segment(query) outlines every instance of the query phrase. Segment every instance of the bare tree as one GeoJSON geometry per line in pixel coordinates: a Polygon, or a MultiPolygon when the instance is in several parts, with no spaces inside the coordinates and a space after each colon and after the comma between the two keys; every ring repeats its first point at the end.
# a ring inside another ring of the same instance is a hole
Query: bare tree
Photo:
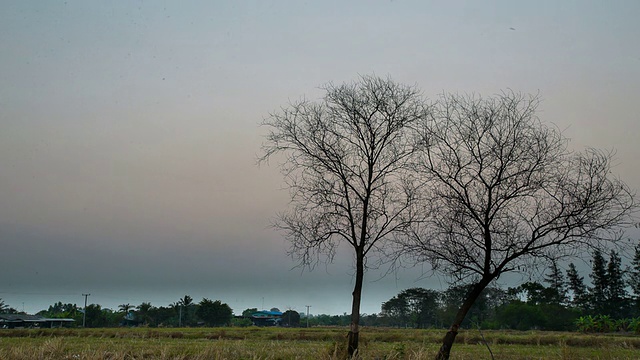
{"type": "Polygon", "coordinates": [[[401,251],[411,257],[413,261],[430,263],[435,270],[472,285],[443,341],[436,359],[447,359],[459,328],[468,311],[484,289],[503,273],[531,268],[538,259],[575,255],[587,247],[596,246],[605,241],[616,242],[620,237],[620,227],[630,224],[635,205],[633,192],[620,180],[611,175],[612,153],[590,149],[579,153],[568,151],[568,140],[556,129],[541,122],[534,114],[539,102],[538,97],[506,92],[500,95],[485,99],[475,96],[443,95],[435,109],[433,118],[421,127],[423,149],[415,166],[428,184],[429,193],[426,197],[428,219],[414,228],[411,234],[401,242],[401,251]]]}
{"type": "Polygon", "coordinates": [[[275,227],[284,232],[291,245],[288,253],[310,269],[321,260],[332,261],[340,243],[346,243],[352,251],[355,268],[355,285],[352,295],[351,324],[348,339],[349,356],[355,355],[358,347],[361,294],[365,270],[374,264],[368,261],[394,233],[405,230],[415,214],[410,211],[413,198],[405,176],[407,163],[415,151],[413,125],[427,116],[428,107],[417,89],[374,76],[362,76],[355,82],[338,86],[328,84],[322,88],[327,92],[322,100],[316,102],[305,100],[295,102],[268,117],[262,124],[270,128],[263,148],[264,154],[260,161],[266,161],[278,152],[286,155],[280,165],[291,195],[291,208],[278,216],[275,227]]]}

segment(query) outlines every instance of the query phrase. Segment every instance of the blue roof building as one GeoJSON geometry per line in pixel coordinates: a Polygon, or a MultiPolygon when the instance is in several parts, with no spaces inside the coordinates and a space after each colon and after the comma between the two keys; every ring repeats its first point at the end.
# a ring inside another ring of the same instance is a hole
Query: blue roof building
{"type": "Polygon", "coordinates": [[[251,315],[251,319],[254,325],[259,326],[274,326],[279,325],[282,319],[283,312],[277,311],[271,311],[263,310],[254,313],[251,315]]]}

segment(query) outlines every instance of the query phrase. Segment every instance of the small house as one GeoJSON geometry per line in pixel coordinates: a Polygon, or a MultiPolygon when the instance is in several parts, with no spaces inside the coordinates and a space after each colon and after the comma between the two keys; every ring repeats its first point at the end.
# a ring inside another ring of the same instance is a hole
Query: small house
{"type": "Polygon", "coordinates": [[[61,327],[64,325],[69,325],[74,323],[75,319],[61,318],[45,318],[37,315],[15,314],[0,314],[0,328],[10,329],[17,328],[48,328],[61,327]]]}
{"type": "Polygon", "coordinates": [[[283,312],[278,311],[271,311],[264,310],[253,313],[250,318],[255,326],[275,326],[279,325],[282,319],[283,312]]]}

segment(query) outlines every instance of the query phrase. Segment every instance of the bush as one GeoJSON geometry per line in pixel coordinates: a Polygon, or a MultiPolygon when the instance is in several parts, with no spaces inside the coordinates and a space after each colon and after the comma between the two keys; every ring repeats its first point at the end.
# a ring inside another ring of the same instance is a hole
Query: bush
{"type": "Polygon", "coordinates": [[[238,319],[240,318],[233,318],[231,322],[231,325],[235,327],[248,327],[253,325],[253,323],[250,319],[244,318],[238,319]]]}
{"type": "Polygon", "coordinates": [[[630,332],[640,333],[640,318],[624,319],[614,319],[607,315],[598,315],[594,316],[588,315],[579,318],[574,322],[578,330],[585,333],[594,333],[598,332],[602,333],[615,332],[613,331],[623,332],[632,331],[630,332]]]}

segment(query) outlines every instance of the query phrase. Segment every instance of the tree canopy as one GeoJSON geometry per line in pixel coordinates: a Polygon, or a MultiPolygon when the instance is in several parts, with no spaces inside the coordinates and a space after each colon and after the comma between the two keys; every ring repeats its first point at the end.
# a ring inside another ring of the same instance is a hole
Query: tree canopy
{"type": "Polygon", "coordinates": [[[196,311],[196,315],[201,319],[202,319],[207,326],[221,326],[229,324],[233,316],[232,309],[225,303],[223,303],[219,300],[213,301],[204,297],[196,311]]]}
{"type": "Polygon", "coordinates": [[[418,214],[412,211],[413,194],[410,190],[407,166],[415,151],[413,127],[428,114],[428,106],[416,88],[399,84],[391,80],[372,76],[361,76],[357,81],[340,85],[329,84],[323,87],[326,96],[319,101],[299,100],[270,115],[262,124],[269,129],[263,149],[261,161],[265,161],[279,153],[285,156],[279,166],[291,193],[291,204],[288,210],[279,214],[275,227],[282,231],[291,244],[289,253],[303,265],[312,267],[322,258],[332,260],[340,243],[347,243],[352,252],[356,271],[351,314],[352,318],[349,334],[349,355],[353,356],[358,346],[360,304],[365,268],[375,263],[375,255],[394,234],[405,230],[418,214]]]}
{"type": "Polygon", "coordinates": [[[620,238],[620,227],[631,224],[633,211],[636,207],[633,193],[625,183],[612,175],[613,153],[593,149],[577,152],[568,149],[568,141],[559,130],[539,120],[536,114],[539,101],[537,96],[528,96],[509,91],[492,97],[443,94],[431,115],[420,127],[422,147],[415,162],[415,168],[425,183],[423,197],[424,214],[428,215],[401,244],[401,253],[419,262],[428,262],[436,270],[474,285],[463,299],[461,310],[444,341],[438,358],[447,358],[459,325],[482,290],[503,273],[531,269],[538,261],[573,255],[579,252],[620,238]]]}
{"type": "MultiPolygon", "coordinates": [[[[413,263],[427,262],[433,270],[455,278],[466,292],[460,295],[461,306],[439,353],[439,358],[448,358],[457,330],[474,303],[490,283],[506,272],[531,270],[544,261],[554,260],[619,240],[621,228],[633,222],[632,215],[636,208],[635,195],[624,182],[612,175],[613,152],[590,149],[575,152],[568,147],[568,139],[556,128],[540,120],[536,115],[539,97],[508,91],[486,98],[474,95],[443,94],[435,104],[429,104],[417,89],[374,76],[361,76],[357,81],[337,86],[330,83],[324,87],[325,95],[320,101],[299,100],[270,115],[263,123],[268,129],[261,159],[265,161],[280,153],[280,167],[291,194],[291,208],[279,214],[274,226],[291,242],[289,253],[304,266],[313,267],[320,259],[332,260],[341,243],[348,244],[354,258],[355,276],[348,347],[350,356],[357,351],[360,302],[365,268],[377,264],[375,255],[392,253],[413,263]]],[[[390,306],[402,306],[401,299],[390,306]]],[[[562,290],[552,296],[563,297],[562,290]]]]}

